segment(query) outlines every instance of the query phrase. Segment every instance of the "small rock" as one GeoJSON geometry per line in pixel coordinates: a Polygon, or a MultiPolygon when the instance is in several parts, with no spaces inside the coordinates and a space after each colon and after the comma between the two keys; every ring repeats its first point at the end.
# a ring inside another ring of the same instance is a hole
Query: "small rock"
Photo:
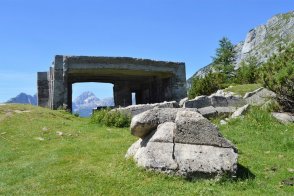
{"type": "Polygon", "coordinates": [[[220,123],[222,125],[226,125],[227,123],[227,121],[223,120],[221,120],[220,123]]]}
{"type": "Polygon", "coordinates": [[[34,139],[41,141],[44,141],[45,139],[41,137],[35,137],[34,139]]]}
{"type": "Polygon", "coordinates": [[[55,133],[59,136],[63,136],[63,132],[58,131],[55,133]]]}
{"type": "Polygon", "coordinates": [[[246,104],[246,105],[237,109],[231,116],[231,118],[235,118],[239,117],[245,113],[248,109],[249,108],[249,104],[246,104]]]}
{"type": "Polygon", "coordinates": [[[294,184],[294,177],[291,177],[291,178],[283,180],[282,183],[283,184],[289,186],[293,186],[294,184]]]}
{"type": "Polygon", "coordinates": [[[42,130],[42,131],[47,132],[49,129],[47,127],[43,127],[42,130]]]}
{"type": "Polygon", "coordinates": [[[294,122],[294,116],[290,114],[286,113],[280,113],[274,112],[273,111],[272,116],[282,123],[287,124],[293,122],[294,122]]]}
{"type": "Polygon", "coordinates": [[[181,99],[179,103],[179,106],[182,107],[184,106],[185,102],[189,101],[188,100],[188,97],[181,99]]]}
{"type": "Polygon", "coordinates": [[[294,169],[292,168],[287,168],[288,172],[293,173],[294,173],[294,169]]]}

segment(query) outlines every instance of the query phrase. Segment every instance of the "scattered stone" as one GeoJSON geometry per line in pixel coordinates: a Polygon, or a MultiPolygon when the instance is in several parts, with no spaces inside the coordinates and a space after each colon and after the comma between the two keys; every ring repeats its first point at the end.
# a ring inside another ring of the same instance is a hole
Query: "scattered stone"
{"type": "Polygon", "coordinates": [[[248,109],[249,108],[249,104],[246,104],[246,105],[237,109],[231,116],[231,118],[236,118],[240,117],[240,116],[245,114],[245,113],[248,109]]]}
{"type": "Polygon", "coordinates": [[[274,112],[273,111],[272,116],[282,123],[283,123],[285,124],[294,122],[294,115],[292,115],[288,113],[280,113],[274,112]]]}
{"type": "Polygon", "coordinates": [[[228,102],[226,97],[222,96],[210,96],[211,100],[211,105],[215,107],[228,107],[228,102]]]}
{"type": "Polygon", "coordinates": [[[199,108],[198,111],[200,114],[207,118],[213,117],[217,116],[218,112],[217,112],[216,108],[213,107],[213,106],[209,106],[207,107],[199,108]]]}
{"type": "Polygon", "coordinates": [[[183,107],[186,108],[200,108],[207,107],[212,105],[211,103],[211,99],[209,97],[205,96],[199,96],[194,99],[190,100],[189,100],[185,102],[183,107]]]}
{"type": "Polygon", "coordinates": [[[288,172],[293,173],[294,173],[294,169],[290,168],[287,168],[288,172]]]}
{"type": "Polygon", "coordinates": [[[4,135],[8,132],[2,132],[1,135],[4,135]]]}
{"type": "Polygon", "coordinates": [[[226,98],[228,103],[228,107],[242,107],[242,106],[246,105],[246,102],[242,97],[238,96],[227,96],[226,98]]]}
{"type": "Polygon", "coordinates": [[[286,179],[282,181],[282,183],[283,185],[292,186],[294,185],[294,177],[290,177],[289,179],[286,179]]]}
{"type": "Polygon", "coordinates": [[[260,88],[252,92],[246,93],[244,97],[242,98],[248,103],[246,104],[255,105],[261,105],[268,101],[269,100],[276,97],[276,94],[273,92],[265,88],[260,88]]]}
{"type": "Polygon", "coordinates": [[[220,120],[220,125],[226,125],[228,122],[224,120],[220,120]]]}
{"type": "Polygon", "coordinates": [[[32,111],[27,110],[14,110],[14,112],[18,114],[23,113],[28,113],[32,111]]]}
{"type": "Polygon", "coordinates": [[[181,99],[179,103],[179,106],[182,107],[184,106],[185,102],[189,101],[188,100],[188,97],[184,97],[186,98],[181,99]]]}
{"type": "Polygon", "coordinates": [[[45,139],[41,137],[35,137],[34,139],[41,141],[44,141],[45,139]]]}
{"type": "Polygon", "coordinates": [[[42,130],[43,132],[47,132],[49,129],[47,127],[43,127],[42,130]]]}
{"type": "Polygon", "coordinates": [[[64,135],[63,132],[58,131],[55,133],[59,136],[63,136],[64,135]]]}
{"type": "Polygon", "coordinates": [[[226,115],[224,116],[228,116],[237,110],[236,109],[235,107],[217,107],[215,108],[219,116],[226,115]]]}

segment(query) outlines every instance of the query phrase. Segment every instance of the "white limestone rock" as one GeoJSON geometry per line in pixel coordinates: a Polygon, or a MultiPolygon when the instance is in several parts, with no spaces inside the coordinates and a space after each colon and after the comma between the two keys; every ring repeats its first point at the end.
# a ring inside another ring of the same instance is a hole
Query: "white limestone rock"
{"type": "Polygon", "coordinates": [[[291,123],[293,123],[294,121],[294,115],[292,114],[286,113],[282,113],[274,112],[273,111],[272,116],[282,123],[286,124],[291,123]]]}
{"type": "Polygon", "coordinates": [[[244,115],[244,113],[248,110],[249,106],[249,104],[246,104],[246,105],[237,109],[231,116],[231,118],[237,118],[243,115],[244,115]]]}

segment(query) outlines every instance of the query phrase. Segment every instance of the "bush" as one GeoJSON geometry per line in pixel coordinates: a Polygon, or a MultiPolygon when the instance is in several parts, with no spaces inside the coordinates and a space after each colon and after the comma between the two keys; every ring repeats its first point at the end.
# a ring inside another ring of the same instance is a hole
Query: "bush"
{"type": "Polygon", "coordinates": [[[131,116],[124,113],[122,113],[118,111],[110,111],[110,109],[101,109],[103,110],[96,111],[92,114],[91,118],[91,122],[100,124],[111,127],[121,127],[119,128],[125,127],[129,127],[130,125],[131,120],[131,116]]]}
{"type": "Polygon", "coordinates": [[[284,111],[289,112],[294,112],[294,42],[287,47],[280,49],[279,55],[275,55],[270,58],[267,63],[262,66],[262,75],[263,85],[267,88],[273,91],[277,94],[277,100],[281,106],[284,111]]]}
{"type": "Polygon", "coordinates": [[[209,73],[205,75],[206,76],[202,78],[200,77],[193,78],[192,84],[188,94],[189,99],[192,99],[200,95],[209,95],[217,91],[218,89],[225,88],[228,86],[230,86],[225,83],[226,78],[224,74],[216,72],[216,73],[209,72],[209,73]]]}
{"type": "Polygon", "coordinates": [[[258,66],[257,59],[253,57],[252,57],[247,60],[240,63],[240,67],[236,72],[236,77],[235,82],[238,84],[250,84],[257,83],[259,78],[259,71],[258,66]]]}

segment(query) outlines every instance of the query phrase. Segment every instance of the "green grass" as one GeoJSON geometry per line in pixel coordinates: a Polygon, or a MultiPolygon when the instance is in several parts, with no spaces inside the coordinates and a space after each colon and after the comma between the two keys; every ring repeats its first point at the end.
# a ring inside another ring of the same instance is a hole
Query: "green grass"
{"type": "Polygon", "coordinates": [[[263,86],[260,84],[244,84],[242,85],[237,85],[230,87],[226,88],[225,91],[228,91],[233,92],[239,95],[244,96],[247,92],[251,92],[263,86]]]}
{"type": "Polygon", "coordinates": [[[293,187],[285,186],[280,186],[281,181],[294,175],[287,170],[294,167],[294,126],[278,124],[268,113],[258,110],[253,110],[242,120],[234,120],[227,125],[220,127],[223,134],[237,145],[240,154],[238,163],[244,167],[237,180],[224,179],[220,181],[210,180],[187,181],[181,178],[146,171],[136,167],[133,161],[123,159],[128,147],[137,139],[130,134],[129,129],[109,128],[89,123],[89,119],[79,118],[62,111],[53,111],[42,108],[20,105],[0,106],[0,195],[142,195],[291,195],[294,191],[293,187]],[[31,111],[21,113],[17,110],[31,111]],[[58,135],[58,131],[63,133],[62,137],[58,135]]]}

